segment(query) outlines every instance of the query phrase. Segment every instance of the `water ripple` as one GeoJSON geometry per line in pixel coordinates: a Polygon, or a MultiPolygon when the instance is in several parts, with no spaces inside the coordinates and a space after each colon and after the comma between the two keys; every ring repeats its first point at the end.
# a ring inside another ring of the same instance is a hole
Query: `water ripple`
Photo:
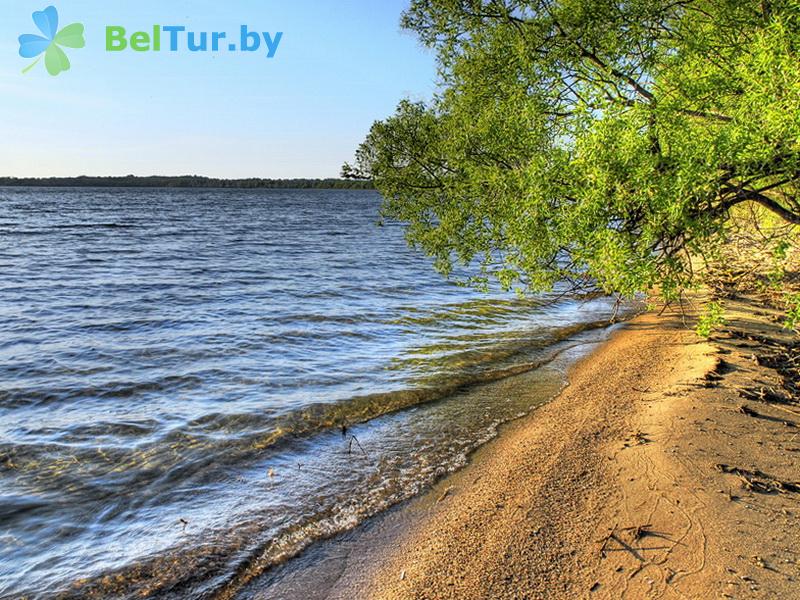
{"type": "Polygon", "coordinates": [[[525,412],[554,393],[563,382],[563,357],[575,357],[584,343],[600,338],[610,304],[604,299],[521,300],[498,292],[484,296],[440,279],[425,258],[408,250],[398,223],[376,228],[380,198],[374,192],[322,191],[0,189],[0,597],[139,597],[151,593],[185,598],[246,583],[247,578],[316,539],[347,527],[414,493],[464,462],[469,451],[495,434],[498,425],[525,412]]]}

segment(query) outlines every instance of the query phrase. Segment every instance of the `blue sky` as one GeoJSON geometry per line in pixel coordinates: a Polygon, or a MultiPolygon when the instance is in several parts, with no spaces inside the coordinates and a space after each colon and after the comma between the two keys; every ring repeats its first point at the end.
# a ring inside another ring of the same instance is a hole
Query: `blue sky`
{"type": "Polygon", "coordinates": [[[389,115],[402,97],[427,98],[434,92],[435,70],[433,55],[419,45],[414,35],[399,29],[399,17],[408,0],[82,0],[0,0],[0,175],[27,176],[198,174],[216,177],[335,177],[344,160],[349,160],[373,121],[389,115]],[[131,31],[151,31],[154,25],[183,25],[193,31],[223,31],[238,39],[240,25],[271,33],[283,31],[283,37],[273,60],[260,51],[251,53],[133,52],[105,52],[105,26],[120,25],[131,31]],[[86,25],[86,48],[66,50],[72,64],[71,70],[52,78],[41,63],[25,76],[21,72],[31,61],[18,56],[18,36],[38,32],[31,14],[52,4],[58,9],[61,27],[77,21],[86,25]]]}

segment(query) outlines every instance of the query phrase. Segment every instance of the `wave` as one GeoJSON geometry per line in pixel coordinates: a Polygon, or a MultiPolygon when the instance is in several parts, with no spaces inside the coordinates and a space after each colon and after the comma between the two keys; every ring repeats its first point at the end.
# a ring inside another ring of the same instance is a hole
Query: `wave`
{"type": "MultiPolygon", "coordinates": [[[[160,598],[175,599],[190,597],[222,600],[234,598],[252,582],[273,567],[295,556],[316,541],[334,536],[355,526],[398,503],[413,497],[444,476],[464,466],[471,451],[495,437],[501,423],[527,413],[523,411],[490,420],[471,435],[448,440],[447,450],[413,468],[409,468],[406,455],[389,453],[371,458],[357,454],[352,460],[362,460],[357,470],[361,475],[357,489],[346,486],[333,496],[324,490],[319,496],[304,499],[308,504],[297,518],[273,527],[274,516],[256,513],[228,528],[204,530],[175,546],[140,560],[134,564],[93,577],[70,592],[57,596],[63,600],[98,597],[135,598],[148,589],[160,598]]],[[[594,340],[570,339],[580,333],[609,326],[598,323],[568,328],[573,334],[563,334],[541,360],[501,369],[493,369],[466,383],[467,379],[440,390],[454,397],[447,402],[458,402],[460,397],[454,390],[496,381],[539,368],[553,361],[564,352],[594,340]]],[[[399,406],[416,407],[433,396],[416,397],[412,403],[382,395],[383,400],[392,399],[390,406],[401,415],[408,414],[399,406]]],[[[376,424],[388,417],[388,407],[371,421],[376,424]]],[[[361,409],[348,413],[350,419],[368,414],[361,409]]],[[[521,383],[523,394],[527,394],[528,384],[521,383]]],[[[559,390],[557,386],[548,393],[550,398],[559,390]]],[[[439,444],[432,440],[430,449],[438,449],[439,444]]],[[[309,425],[301,422],[301,428],[309,425]]]]}
{"type": "MultiPolygon", "coordinates": [[[[98,478],[102,480],[105,491],[122,490],[133,483],[138,487],[150,485],[168,475],[173,483],[189,473],[202,473],[207,481],[224,477],[228,469],[269,453],[280,451],[296,440],[332,428],[347,428],[385,415],[444,398],[468,387],[495,381],[536,369],[553,360],[557,354],[557,344],[581,333],[607,327],[608,321],[592,321],[552,330],[544,339],[493,348],[476,356],[451,359],[456,366],[448,371],[420,377],[416,386],[355,396],[333,402],[308,403],[303,407],[281,413],[276,409],[237,413],[210,413],[167,429],[161,424],[161,433],[154,432],[152,423],[141,425],[110,420],[76,425],[43,433],[48,443],[0,443],[0,474],[12,471],[18,482],[26,482],[36,491],[83,496],[98,478]],[[98,455],[94,444],[109,439],[104,455],[98,455]],[[532,355],[534,360],[518,360],[532,355]]],[[[0,405],[5,407],[65,401],[71,398],[126,399],[142,394],[185,392],[203,385],[204,378],[193,374],[167,376],[149,382],[117,381],[89,388],[73,388],[44,392],[21,389],[0,392],[0,405]]]]}

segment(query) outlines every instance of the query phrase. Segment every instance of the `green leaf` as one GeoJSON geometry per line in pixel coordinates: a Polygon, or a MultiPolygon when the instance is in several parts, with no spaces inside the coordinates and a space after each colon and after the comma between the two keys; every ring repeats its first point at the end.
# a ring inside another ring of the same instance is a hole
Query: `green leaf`
{"type": "Polygon", "coordinates": [[[56,76],[64,71],[69,70],[70,66],[69,59],[60,47],[54,43],[48,47],[45,56],[45,65],[48,72],[51,76],[56,76]]]}
{"type": "MultiPolygon", "coordinates": [[[[796,0],[757,2],[742,0],[704,0],[688,3],[671,0],[491,0],[410,0],[403,20],[437,56],[440,85],[430,102],[401,101],[395,114],[375,123],[345,174],[372,179],[385,199],[383,215],[406,224],[407,240],[431,256],[440,272],[480,284],[495,278],[504,287],[523,285],[531,291],[547,290],[560,280],[629,296],[657,285],[666,300],[675,301],[699,279],[694,259],[714,255],[725,241],[739,204],[755,202],[754,209],[775,210],[775,218],[800,223],[800,20],[796,0]]],[[[789,257],[777,251],[781,274],[789,257]]]]}
{"type": "Polygon", "coordinates": [[[54,39],[55,43],[61,46],[72,48],[82,48],[85,46],[84,29],[84,25],[80,23],[74,23],[65,27],[59,31],[54,39]]]}

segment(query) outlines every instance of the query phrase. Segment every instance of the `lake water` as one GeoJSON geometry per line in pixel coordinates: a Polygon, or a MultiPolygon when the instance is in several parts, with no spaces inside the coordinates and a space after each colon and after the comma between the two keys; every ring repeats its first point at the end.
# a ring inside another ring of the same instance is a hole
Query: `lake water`
{"type": "Polygon", "coordinates": [[[0,598],[98,597],[232,598],[274,564],[413,495],[466,462],[469,452],[495,435],[499,425],[528,412],[561,389],[566,367],[608,332],[602,326],[612,312],[609,300],[544,297],[525,300],[501,293],[483,294],[443,281],[424,257],[406,248],[399,224],[377,225],[380,196],[367,191],[0,189],[0,598]]]}

